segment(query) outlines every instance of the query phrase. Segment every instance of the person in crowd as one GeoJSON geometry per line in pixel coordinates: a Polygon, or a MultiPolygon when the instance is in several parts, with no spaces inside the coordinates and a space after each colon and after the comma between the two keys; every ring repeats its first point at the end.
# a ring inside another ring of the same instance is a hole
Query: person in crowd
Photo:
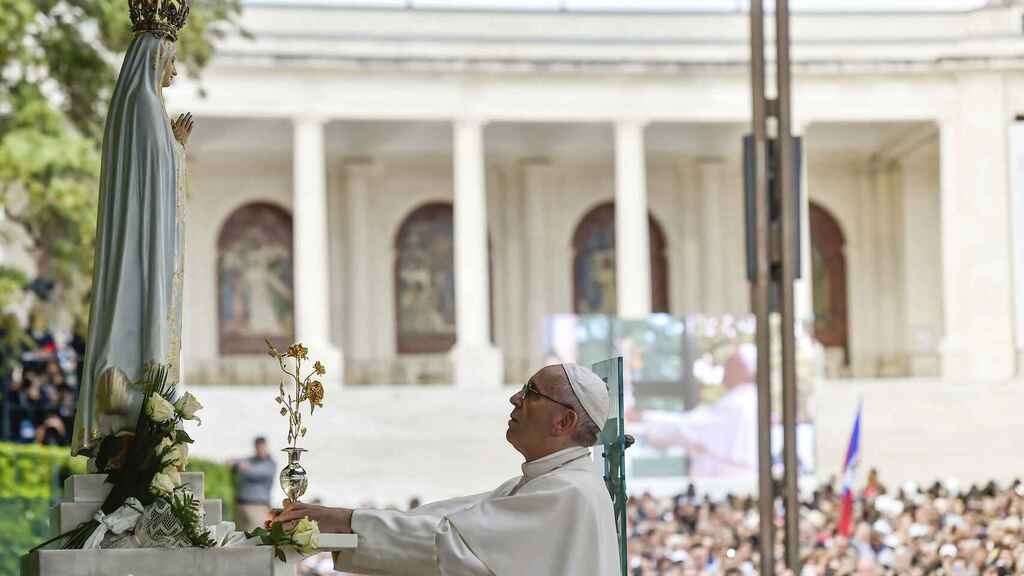
{"type": "Polygon", "coordinates": [[[57,349],[57,344],[48,322],[44,313],[41,309],[37,308],[30,313],[29,328],[28,334],[35,344],[35,350],[41,352],[55,353],[57,349]]]}
{"type": "Polygon", "coordinates": [[[233,462],[232,468],[235,476],[237,521],[240,529],[247,531],[262,526],[269,516],[271,492],[277,472],[277,464],[269,453],[265,437],[256,437],[253,442],[254,452],[253,456],[233,462]]]}
{"type": "MultiPolygon", "coordinates": [[[[840,496],[829,483],[821,487],[803,503],[800,526],[802,569],[798,576],[923,576],[927,575],[1002,576],[1024,573],[1024,486],[1019,479],[1004,489],[993,483],[960,491],[938,483],[923,492],[909,483],[892,496],[874,473],[872,490],[857,502],[856,525],[850,539],[835,533],[840,507],[840,496]]],[[[718,501],[681,494],[673,498],[657,498],[647,493],[633,498],[628,506],[630,576],[684,576],[755,575],[759,564],[757,503],[753,498],[730,496],[718,501]]],[[[777,533],[776,558],[783,558],[783,534],[777,533]]],[[[777,573],[786,573],[779,563],[777,573]]]]}
{"type": "Polygon", "coordinates": [[[71,340],[68,344],[69,348],[74,352],[75,378],[76,387],[82,380],[84,363],[87,328],[87,324],[80,319],[76,319],[73,327],[71,340]]]}

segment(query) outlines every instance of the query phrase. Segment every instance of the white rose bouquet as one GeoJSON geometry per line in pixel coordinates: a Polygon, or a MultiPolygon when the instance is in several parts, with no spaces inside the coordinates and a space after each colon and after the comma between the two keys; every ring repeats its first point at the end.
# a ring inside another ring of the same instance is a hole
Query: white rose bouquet
{"type": "MultiPolygon", "coordinates": [[[[149,506],[160,500],[165,501],[183,528],[191,546],[208,547],[215,545],[204,526],[201,503],[183,483],[181,475],[187,463],[187,445],[194,442],[183,428],[185,421],[200,422],[197,413],[203,405],[189,392],[177,399],[174,385],[167,382],[167,367],[154,364],[147,367],[140,385],[144,391],[143,401],[134,432],[104,438],[100,443],[93,462],[97,470],[107,474],[107,482],[113,486],[101,509],[108,516],[122,507],[130,498],[145,506],[149,506]]],[[[65,549],[82,548],[99,525],[96,520],[90,520],[73,530],[43,543],[40,547],[59,540],[65,549]]]]}

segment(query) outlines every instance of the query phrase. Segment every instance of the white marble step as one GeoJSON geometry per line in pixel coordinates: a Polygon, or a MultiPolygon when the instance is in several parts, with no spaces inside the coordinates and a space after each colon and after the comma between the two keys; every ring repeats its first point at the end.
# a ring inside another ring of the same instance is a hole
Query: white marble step
{"type": "MultiPolygon", "coordinates": [[[[110,491],[111,485],[106,483],[106,474],[85,474],[83,475],[72,475],[65,480],[62,501],[66,502],[87,503],[103,503],[110,491]]],[[[191,488],[194,495],[201,500],[205,498],[205,484],[203,472],[186,472],[181,475],[183,482],[191,488]]]]}
{"type": "MultiPolygon", "coordinates": [[[[194,548],[164,549],[42,550],[21,558],[21,576],[272,576],[294,576],[303,557],[290,547],[286,549],[286,562],[280,562],[274,557],[272,548],[265,546],[253,547],[240,547],[203,549],[194,548]]],[[[356,546],[357,536],[350,534],[322,534],[320,551],[335,551],[356,546]]]]}
{"type": "MultiPolygon", "coordinates": [[[[61,502],[50,509],[51,535],[56,535],[66,532],[91,519],[102,504],[101,502],[61,502]]],[[[209,526],[218,524],[223,518],[223,508],[222,501],[217,499],[203,501],[203,505],[205,513],[205,524],[209,526]]]]}
{"type": "Polygon", "coordinates": [[[44,550],[22,557],[21,576],[269,576],[285,573],[294,574],[294,564],[289,565],[275,560],[271,547],[238,547],[203,549],[190,548],[178,549],[152,549],[58,550],[44,550]]]}

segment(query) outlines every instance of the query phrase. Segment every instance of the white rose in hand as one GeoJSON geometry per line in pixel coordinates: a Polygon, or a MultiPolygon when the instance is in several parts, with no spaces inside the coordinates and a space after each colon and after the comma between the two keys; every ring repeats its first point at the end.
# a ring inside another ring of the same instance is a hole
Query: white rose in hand
{"type": "Polygon", "coordinates": [[[202,404],[190,393],[186,392],[182,398],[177,403],[175,407],[183,419],[201,422],[196,413],[203,408],[202,404]]]}
{"type": "Polygon", "coordinates": [[[291,540],[302,554],[309,555],[315,553],[319,547],[319,531],[318,524],[307,517],[298,521],[291,535],[291,540]]]}
{"type": "Polygon", "coordinates": [[[157,423],[163,423],[172,419],[175,415],[175,410],[174,406],[160,395],[154,394],[148,399],[146,407],[146,414],[152,420],[157,423]]]}

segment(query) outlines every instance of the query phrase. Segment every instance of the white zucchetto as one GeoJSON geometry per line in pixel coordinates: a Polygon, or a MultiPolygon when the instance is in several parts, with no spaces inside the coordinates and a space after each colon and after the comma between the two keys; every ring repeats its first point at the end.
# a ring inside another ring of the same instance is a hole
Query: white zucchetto
{"type": "Polygon", "coordinates": [[[605,382],[591,370],[587,368],[574,363],[561,363],[562,367],[573,391],[586,413],[597,426],[603,429],[608,417],[610,400],[608,388],[605,382]]]}

